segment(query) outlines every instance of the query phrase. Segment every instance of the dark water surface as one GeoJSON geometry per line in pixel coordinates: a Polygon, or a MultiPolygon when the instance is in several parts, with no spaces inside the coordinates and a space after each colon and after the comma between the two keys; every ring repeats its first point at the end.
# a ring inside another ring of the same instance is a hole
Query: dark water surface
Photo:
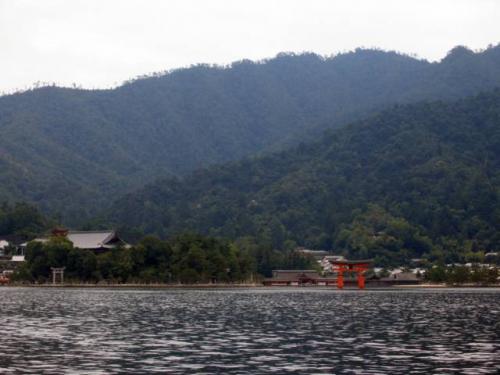
{"type": "Polygon", "coordinates": [[[165,290],[67,289],[0,288],[0,373],[222,373],[255,374],[269,373],[332,374],[410,374],[431,373],[500,374],[500,290],[440,290],[340,291],[325,289],[165,290]]]}

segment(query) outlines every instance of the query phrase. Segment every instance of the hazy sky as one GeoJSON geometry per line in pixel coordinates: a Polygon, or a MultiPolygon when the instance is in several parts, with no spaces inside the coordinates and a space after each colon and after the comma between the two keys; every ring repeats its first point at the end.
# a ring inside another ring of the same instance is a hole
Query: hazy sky
{"type": "Polygon", "coordinates": [[[312,51],[326,56],[358,47],[377,47],[411,53],[432,60],[439,60],[455,45],[465,45],[473,49],[480,49],[500,42],[500,0],[225,0],[0,0],[0,90],[5,92],[25,88],[38,81],[69,85],[75,83],[84,87],[110,87],[137,75],[203,62],[223,64],[244,58],[259,59],[272,56],[281,51],[312,51]]]}

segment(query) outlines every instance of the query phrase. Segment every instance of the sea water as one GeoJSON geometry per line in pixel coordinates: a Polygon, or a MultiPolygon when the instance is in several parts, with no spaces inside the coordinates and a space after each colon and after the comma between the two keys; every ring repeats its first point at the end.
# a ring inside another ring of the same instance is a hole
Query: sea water
{"type": "Polygon", "coordinates": [[[190,289],[147,290],[46,288],[0,288],[0,373],[158,373],[313,374],[423,374],[432,373],[495,374],[500,372],[500,289],[384,290],[343,290],[312,288],[190,289]]]}

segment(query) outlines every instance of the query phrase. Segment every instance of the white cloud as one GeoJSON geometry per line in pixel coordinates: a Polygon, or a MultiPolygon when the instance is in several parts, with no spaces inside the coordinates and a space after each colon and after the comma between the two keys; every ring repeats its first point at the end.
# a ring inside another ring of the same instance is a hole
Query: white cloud
{"type": "Polygon", "coordinates": [[[310,51],[328,55],[362,46],[396,50],[417,55],[432,60],[439,60],[453,46],[460,44],[476,49],[500,42],[500,1],[491,0],[287,0],[108,0],[0,0],[0,90],[11,90],[28,86],[37,81],[55,82],[62,85],[69,85],[74,82],[85,87],[108,87],[138,75],[202,62],[223,64],[243,58],[258,59],[272,56],[281,51],[310,51]]]}

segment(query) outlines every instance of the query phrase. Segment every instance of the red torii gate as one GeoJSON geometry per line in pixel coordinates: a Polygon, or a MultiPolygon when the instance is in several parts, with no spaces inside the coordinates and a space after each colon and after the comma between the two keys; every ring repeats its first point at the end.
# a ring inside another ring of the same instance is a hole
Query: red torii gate
{"type": "Polygon", "coordinates": [[[360,289],[365,289],[365,278],[364,273],[369,269],[372,262],[371,260],[359,260],[355,261],[343,260],[337,260],[335,261],[330,261],[333,267],[332,267],[335,272],[337,272],[337,287],[341,290],[344,286],[344,272],[353,272],[357,273],[357,282],[360,289]]]}

